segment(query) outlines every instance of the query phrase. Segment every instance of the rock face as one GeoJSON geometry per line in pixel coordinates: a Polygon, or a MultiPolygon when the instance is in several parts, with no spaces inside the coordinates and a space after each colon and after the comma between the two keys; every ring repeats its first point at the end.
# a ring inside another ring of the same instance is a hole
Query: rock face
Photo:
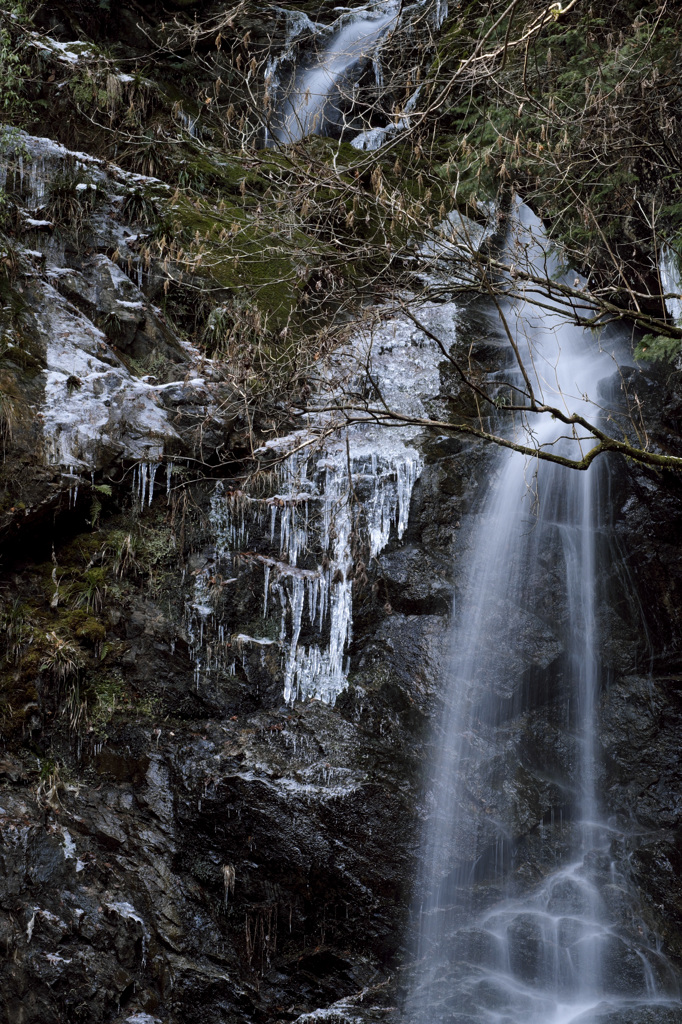
{"type": "Polygon", "coordinates": [[[79,485],[86,487],[120,477],[122,468],[139,462],[155,468],[175,453],[197,453],[193,429],[200,423],[210,431],[218,423],[222,442],[229,440],[233,389],[222,382],[212,363],[174,332],[157,302],[162,284],[143,268],[139,245],[146,236],[129,202],[144,188],[147,202],[169,190],[160,182],[127,172],[48,140],[17,131],[3,133],[0,178],[20,193],[21,241],[17,278],[7,280],[17,309],[4,336],[2,382],[8,397],[3,410],[5,430],[13,443],[7,445],[1,474],[5,492],[0,522],[0,534],[11,534],[63,507],[65,494],[69,506],[79,485]],[[54,181],[69,197],[72,219],[83,218],[79,228],[30,217],[55,207],[60,194],[54,181]]]}
{"type": "MultiPolygon", "coordinates": [[[[632,874],[641,893],[646,915],[680,957],[679,939],[682,908],[676,879],[679,863],[680,841],[680,787],[679,770],[680,674],[679,580],[675,569],[680,532],[680,495],[677,480],[661,482],[641,472],[630,472],[619,495],[616,528],[621,559],[617,571],[630,596],[630,609],[621,608],[615,624],[620,627],[614,659],[621,661],[602,697],[601,715],[607,804],[627,837],[625,845],[632,874]],[[634,621],[637,634],[628,624],[634,621]]],[[[667,444],[679,445],[677,430],[677,374],[665,382],[674,389],[654,406],[662,411],[652,420],[667,444]]],[[[653,392],[658,382],[649,380],[649,389],[653,392]]]]}
{"type": "MultiPolygon", "coordinates": [[[[353,455],[354,488],[368,504],[361,542],[378,553],[352,581],[355,624],[350,657],[334,707],[318,699],[283,701],[287,668],[276,593],[269,598],[273,630],[262,610],[264,565],[273,587],[279,570],[268,555],[236,558],[233,581],[226,579],[229,562],[216,562],[217,541],[215,495],[209,484],[193,491],[198,516],[170,493],[170,506],[138,484],[101,497],[104,507],[98,527],[83,534],[76,503],[70,532],[62,519],[48,563],[31,570],[29,554],[18,548],[11,578],[22,606],[8,623],[13,648],[3,685],[8,714],[21,693],[22,708],[8,735],[0,824],[5,842],[3,924],[12,955],[2,987],[9,1020],[125,1020],[141,1014],[168,1021],[289,1019],[368,989],[378,1004],[401,949],[419,840],[418,817],[422,735],[438,677],[452,594],[449,551],[465,499],[440,493],[453,461],[420,463],[419,479],[398,483],[418,438],[379,458],[376,479],[361,470],[364,455],[353,455]],[[226,622],[229,658],[211,658],[206,638],[226,622]],[[413,589],[400,601],[406,578],[398,555],[406,551],[413,589]]],[[[401,374],[412,361],[425,389],[422,400],[434,401],[439,387],[437,349],[431,355],[403,328],[392,327],[382,351],[394,350],[401,374]]],[[[288,506],[285,495],[273,503],[278,539],[288,506]]],[[[327,449],[323,472],[333,480],[336,454],[327,449]]],[[[459,458],[469,466],[477,454],[464,448],[459,458]]],[[[269,506],[262,542],[269,552],[269,506]]],[[[433,307],[437,323],[448,320],[442,307],[433,307]]],[[[313,566],[321,555],[311,538],[313,566]]],[[[332,489],[333,504],[348,498],[332,489]]],[[[281,558],[293,556],[284,539],[281,558]]]]}
{"type": "MultiPolygon", "coordinates": [[[[423,463],[402,541],[395,531],[354,592],[355,619],[348,685],[331,707],[317,700],[284,704],[282,661],[276,644],[239,648],[234,662],[198,678],[186,613],[196,585],[182,582],[185,560],[171,538],[181,510],[158,499],[126,512],[124,493],[111,502],[98,529],[71,537],[60,527],[52,561],[32,569],[29,552],[19,552],[9,579],[25,610],[6,622],[14,646],[4,691],[18,719],[8,722],[0,799],[3,879],[2,930],[8,953],[1,990],[9,1021],[203,1021],[292,1019],[323,1006],[328,1020],[383,1019],[402,999],[391,974],[410,957],[410,913],[422,822],[429,809],[423,770],[447,657],[449,610],[466,562],[466,539],[490,457],[476,446],[423,440],[423,463]],[[78,639],[88,726],[78,729],[78,705],[63,711],[70,676],[60,679],[49,635],[78,639]],[[61,610],[78,602],[77,576],[99,571],[100,596],[80,597],[81,608],[61,610]],[[41,657],[30,663],[26,653],[38,645],[41,657]]],[[[624,874],[621,906],[633,914],[626,875],[641,891],[640,919],[665,938],[669,956],[680,955],[677,745],[675,578],[661,558],[656,531],[674,548],[677,493],[623,466],[609,500],[623,562],[613,562],[614,587],[626,572],[633,593],[671,595],[646,604],[644,633],[639,600],[603,610],[611,641],[605,656],[611,672],[602,699],[605,799],[623,830],[612,851],[624,874]]],[[[505,805],[514,827],[506,853],[518,892],[538,884],[572,838],[559,779],[570,780],[574,755],[570,733],[562,727],[569,698],[558,681],[555,701],[529,704],[486,734],[490,752],[475,800],[505,805]],[[510,770],[505,750],[520,758],[510,770]]],[[[204,570],[214,540],[206,522],[190,517],[183,536],[190,579],[204,570]]],[[[262,581],[243,571],[230,605],[247,617],[262,600],[262,581]]],[[[540,671],[557,662],[556,640],[531,626],[540,671]]],[[[484,858],[478,866],[482,904],[495,895],[484,858]]],[[[533,936],[523,933],[514,948],[532,971],[533,936]]],[[[661,403],[661,384],[642,378],[661,403]]],[[[551,571],[536,583],[552,589],[551,571]]],[[[207,490],[195,496],[207,508],[207,490]]],[[[441,401],[458,401],[444,389],[441,401]]]]}
{"type": "MultiPolygon", "coordinates": [[[[434,806],[428,764],[442,716],[452,607],[467,575],[470,537],[495,457],[464,437],[411,434],[371,462],[357,437],[317,452],[303,490],[279,492],[283,478],[270,463],[249,491],[240,469],[244,446],[276,429],[265,416],[255,425],[237,387],[174,327],[162,310],[163,279],[144,255],[149,205],[174,198],[160,181],[36,136],[16,132],[1,152],[19,195],[21,268],[11,286],[21,306],[2,354],[1,383],[13,414],[2,413],[2,625],[7,644],[0,670],[0,937],[7,954],[0,968],[0,1016],[11,1024],[215,1024],[295,1020],[340,1023],[399,1019],[413,950],[421,834],[434,806]],[[68,170],[81,217],[78,240],[64,241],[48,216],[45,187],[68,170]],[[313,651],[331,683],[323,692],[310,685],[313,651]],[[329,600],[327,615],[309,614],[313,581],[329,600]],[[226,521],[226,507],[257,509],[226,521]]],[[[600,705],[603,799],[614,829],[610,858],[588,864],[589,877],[621,926],[663,938],[659,983],[672,994],[682,953],[681,710],[680,489],[677,482],[616,461],[602,499],[612,530],[600,622],[605,670],[600,705]]],[[[511,665],[500,699],[501,720],[482,720],[478,776],[456,798],[464,807],[460,860],[471,869],[477,908],[495,903],[503,877],[518,898],[541,885],[575,840],[569,813],[577,752],[559,639],[544,619],[512,610],[532,655],[530,669],[511,665]],[[491,815],[509,821],[508,840],[497,845],[491,815]]],[[[414,325],[398,318],[377,335],[383,394],[412,412],[475,418],[476,404],[414,325]]],[[[478,364],[502,363],[505,343],[492,310],[479,303],[464,312],[447,301],[424,312],[432,330],[478,364]]],[[[634,369],[617,378],[640,396],[650,438],[667,450],[682,451],[679,377],[634,369]]],[[[607,960],[612,987],[625,995],[646,985],[641,963],[616,935],[607,960]]],[[[531,919],[517,918],[511,950],[519,975],[531,980],[542,972],[539,937],[531,919]]],[[[497,955],[486,932],[473,928],[453,939],[483,967],[497,955]]],[[[618,1024],[672,1024],[680,1007],[619,1011],[618,1024]]],[[[550,559],[526,583],[551,608],[559,569],[550,559]]],[[[453,964],[442,977],[446,1019],[468,1024],[479,1002],[451,1006],[453,964]]],[[[579,912],[580,887],[566,878],[547,896],[552,907],[579,912]]],[[[284,18],[241,26],[285,44],[284,18]]],[[[490,644],[494,646],[496,617],[511,614],[490,600],[490,644]]],[[[133,40],[144,35],[130,11],[121,15],[133,40]]]]}

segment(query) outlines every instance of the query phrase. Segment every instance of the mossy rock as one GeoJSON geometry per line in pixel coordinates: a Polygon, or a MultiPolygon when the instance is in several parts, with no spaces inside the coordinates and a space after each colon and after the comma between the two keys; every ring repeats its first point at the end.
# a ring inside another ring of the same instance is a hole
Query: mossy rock
{"type": "Polygon", "coordinates": [[[66,610],[59,609],[55,628],[66,635],[75,637],[80,643],[92,648],[104,642],[106,635],[106,627],[84,609],[66,610]]]}

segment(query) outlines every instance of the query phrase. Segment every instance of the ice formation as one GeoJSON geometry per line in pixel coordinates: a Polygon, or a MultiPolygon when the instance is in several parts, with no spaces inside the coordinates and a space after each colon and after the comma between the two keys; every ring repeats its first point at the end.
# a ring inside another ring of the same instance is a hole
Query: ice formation
{"type": "MultiPolygon", "coordinates": [[[[177,404],[187,399],[211,406],[212,361],[201,358],[202,377],[195,368],[201,359],[195,348],[167,330],[163,315],[140,288],[145,272],[137,246],[141,237],[115,215],[130,188],[142,185],[154,195],[167,193],[167,186],[153,178],[136,175],[50,140],[0,126],[0,183],[21,194],[23,243],[17,246],[26,270],[25,293],[35,314],[33,327],[44,359],[44,397],[36,417],[42,426],[44,462],[59,468],[74,505],[82,475],[100,470],[117,458],[139,463],[134,482],[141,504],[151,501],[157,467],[180,440],[172,421],[177,404]],[[76,269],[66,265],[63,239],[43,215],[48,207],[50,181],[64,171],[84,179],[73,183],[80,194],[96,190],[98,199],[89,214],[94,231],[118,257],[119,263],[100,252],[92,255],[76,269]],[[115,346],[100,325],[109,318],[129,340],[140,332],[144,344],[154,345],[158,337],[176,352],[178,380],[159,385],[153,376],[138,376],[122,356],[125,346],[115,346]]],[[[21,344],[10,327],[3,338],[7,348],[21,344]]],[[[173,468],[167,470],[167,494],[173,468]]]]}
{"type": "Polygon", "coordinates": [[[666,244],[661,248],[659,269],[662,292],[673,296],[665,299],[666,311],[674,319],[676,326],[682,326],[682,291],[682,274],[680,270],[679,258],[674,250],[666,244]]]}
{"type": "Polygon", "coordinates": [[[263,624],[278,615],[284,698],[287,702],[313,697],[332,704],[347,682],[347,650],[351,637],[353,580],[362,556],[353,557],[358,550],[368,560],[381,553],[394,529],[399,540],[406,530],[412,489],[422,467],[418,452],[399,443],[394,450],[379,451],[355,437],[351,448],[339,442],[314,455],[297,452],[283,462],[276,475],[275,493],[265,498],[252,498],[239,492],[226,493],[219,484],[211,502],[211,520],[216,542],[210,565],[197,574],[189,618],[198,681],[202,672],[226,662],[226,657],[245,646],[270,646],[274,640],[241,634],[232,637],[229,626],[216,607],[210,581],[219,580],[221,588],[235,581],[244,562],[263,566],[263,624]],[[257,537],[260,550],[249,550],[257,537]]]}
{"type": "MultiPolygon", "coordinates": [[[[312,426],[266,445],[260,454],[282,459],[271,474],[267,493],[227,492],[218,484],[211,503],[212,547],[196,574],[186,620],[198,687],[205,675],[219,668],[235,671],[237,664],[268,659],[269,671],[278,671],[271,659],[277,656],[285,701],[314,698],[332,704],[347,685],[349,645],[352,639],[353,585],[391,541],[399,542],[407,529],[412,491],[423,466],[415,441],[418,428],[394,428],[365,424],[345,428],[314,445],[315,431],[328,424],[311,416],[312,426]],[[246,570],[252,575],[239,591],[263,587],[247,631],[235,607],[235,583],[246,570]]],[[[439,392],[440,348],[406,319],[389,316],[375,331],[354,338],[347,350],[337,353],[329,382],[345,368],[371,363],[373,377],[389,407],[419,418],[427,414],[425,405],[439,392]]],[[[452,332],[456,308],[451,302],[425,305],[421,314],[432,332],[445,338],[452,332]]]]}

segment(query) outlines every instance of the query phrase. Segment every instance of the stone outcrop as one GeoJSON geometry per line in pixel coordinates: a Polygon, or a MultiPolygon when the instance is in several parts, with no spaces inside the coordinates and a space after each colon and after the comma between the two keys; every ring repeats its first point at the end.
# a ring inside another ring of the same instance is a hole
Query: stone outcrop
{"type": "MultiPolygon", "coordinates": [[[[2,420],[2,623],[7,645],[0,675],[0,940],[6,953],[0,972],[0,1016],[13,1024],[175,1024],[286,1021],[344,1024],[399,1019],[409,973],[421,832],[433,803],[428,764],[450,660],[450,614],[467,570],[467,546],[496,455],[465,438],[409,434],[414,479],[398,481],[406,462],[392,449],[382,468],[388,489],[357,472],[357,505],[374,505],[356,518],[352,565],[329,566],[337,537],[314,535],[295,568],[310,577],[321,567],[352,601],[352,630],[335,683],[335,701],[284,699],[294,613],[278,546],[288,500],[318,513],[334,502],[255,487],[244,498],[265,509],[248,539],[219,556],[213,502],[242,494],[244,455],[276,431],[267,400],[257,423],[233,382],[163,313],[164,277],[143,256],[149,206],[173,197],[163,183],[40,137],[17,133],[2,159],[31,155],[21,187],[21,267],[11,285],[22,306],[0,364],[3,392],[11,398],[2,420]],[[98,202],[81,204],[80,238],[64,241],[45,208],[45,184],[78,165],[98,202]],[[397,497],[382,520],[377,499],[400,484],[408,500],[401,523],[397,497]],[[367,557],[369,520],[383,536],[367,557]]],[[[589,871],[618,918],[661,938],[673,969],[682,959],[680,752],[680,492],[678,482],[615,460],[601,501],[613,530],[600,617],[605,671],[600,706],[603,802],[613,821],[612,863],[596,858],[589,871]]],[[[471,865],[480,907],[495,901],[501,867],[519,895],[540,885],[574,839],[568,810],[577,760],[560,640],[546,622],[515,609],[519,629],[532,649],[531,668],[511,664],[500,696],[503,721],[483,721],[479,774],[460,798],[467,808],[460,860],[471,865]],[[492,812],[508,822],[509,841],[473,860],[472,834],[493,841],[492,812]]],[[[397,318],[387,334],[386,394],[446,416],[476,416],[475,401],[413,325],[397,318]]],[[[622,379],[639,395],[652,443],[681,451],[680,377],[635,368],[616,380],[607,397],[616,402],[622,379]]],[[[446,302],[427,308],[431,326],[482,366],[500,361],[505,342],[484,303],[463,311],[446,302]]],[[[641,982],[641,967],[616,943],[609,969],[619,991],[641,982]]],[[[513,954],[531,971],[535,937],[530,921],[520,921],[513,954]]],[[[549,562],[527,583],[551,606],[559,569],[549,562]]],[[[621,1013],[617,1024],[672,1024],[678,1010],[621,1013]]],[[[152,45],[129,10],[119,15],[133,52],[152,45]]],[[[241,26],[284,43],[285,18],[241,26]]],[[[329,622],[316,631],[303,619],[306,646],[328,651],[329,622]]],[[[61,10],[50,19],[52,28],[78,24],[61,10]]],[[[491,598],[490,645],[495,643],[495,609],[491,598]]],[[[287,430],[304,428],[287,409],[287,430]]]]}

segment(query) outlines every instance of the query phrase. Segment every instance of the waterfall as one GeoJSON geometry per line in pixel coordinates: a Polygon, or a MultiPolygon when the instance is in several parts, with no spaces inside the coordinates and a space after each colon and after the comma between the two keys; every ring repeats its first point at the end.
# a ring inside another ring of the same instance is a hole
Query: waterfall
{"type": "MultiPolygon", "coordinates": [[[[463,580],[456,604],[443,712],[435,737],[429,816],[423,839],[415,977],[408,1000],[408,1019],[425,1024],[446,1021],[456,1024],[614,1024],[627,1014],[680,1003],[674,975],[637,913],[636,897],[611,852],[614,839],[600,809],[596,702],[604,674],[600,661],[599,613],[605,598],[600,582],[604,557],[608,556],[609,525],[602,493],[608,482],[608,465],[596,463],[584,474],[546,463],[529,468],[518,454],[499,453],[462,563],[463,580]],[[529,878],[518,838],[540,804],[551,809],[525,843],[541,845],[545,879],[529,878]],[[534,758],[536,777],[546,771],[545,791],[525,773],[529,758],[534,758]]],[[[570,324],[551,308],[540,311],[522,298],[501,306],[540,400],[594,420],[598,417],[599,384],[614,372],[614,363],[592,334],[570,324]]],[[[552,277],[558,269],[537,219],[521,205],[507,243],[509,261],[552,277]]],[[[573,457],[584,450],[582,442],[550,417],[531,416],[524,421],[536,444],[573,457]]],[[[656,1016],[627,1016],[627,1021],[656,1021],[656,1016]]],[[[520,386],[508,369],[500,375],[520,386]]]]}
{"type": "Polygon", "coordinates": [[[326,121],[336,121],[334,107],[347,85],[353,86],[350,71],[362,66],[373,57],[378,41],[397,23],[399,6],[396,0],[385,0],[371,7],[354,12],[333,35],[310,66],[297,70],[292,87],[269,132],[276,141],[284,144],[294,142],[311,134],[323,134],[326,121]]]}
{"type": "MultiPolygon", "coordinates": [[[[404,10],[401,0],[375,0],[365,7],[344,12],[332,26],[316,25],[302,12],[287,12],[287,40],[284,51],[270,62],[266,70],[266,113],[275,106],[275,113],[266,131],[266,146],[272,141],[282,144],[295,142],[312,134],[325,135],[330,124],[347,127],[344,102],[352,108],[356,95],[355,91],[361,76],[368,64],[372,62],[376,87],[379,93],[385,84],[381,50],[383,41],[389,33],[400,27],[413,34],[414,22],[405,23],[403,14],[426,22],[430,32],[437,32],[449,14],[447,0],[419,0],[404,10]],[[280,76],[281,65],[293,60],[293,46],[304,32],[316,44],[316,53],[297,68],[281,103],[276,103],[275,96],[283,91],[280,76]]],[[[401,109],[394,112],[392,122],[384,126],[364,127],[351,142],[357,149],[376,150],[393,135],[409,126],[410,115],[414,113],[420,91],[418,86],[401,109]]]]}

